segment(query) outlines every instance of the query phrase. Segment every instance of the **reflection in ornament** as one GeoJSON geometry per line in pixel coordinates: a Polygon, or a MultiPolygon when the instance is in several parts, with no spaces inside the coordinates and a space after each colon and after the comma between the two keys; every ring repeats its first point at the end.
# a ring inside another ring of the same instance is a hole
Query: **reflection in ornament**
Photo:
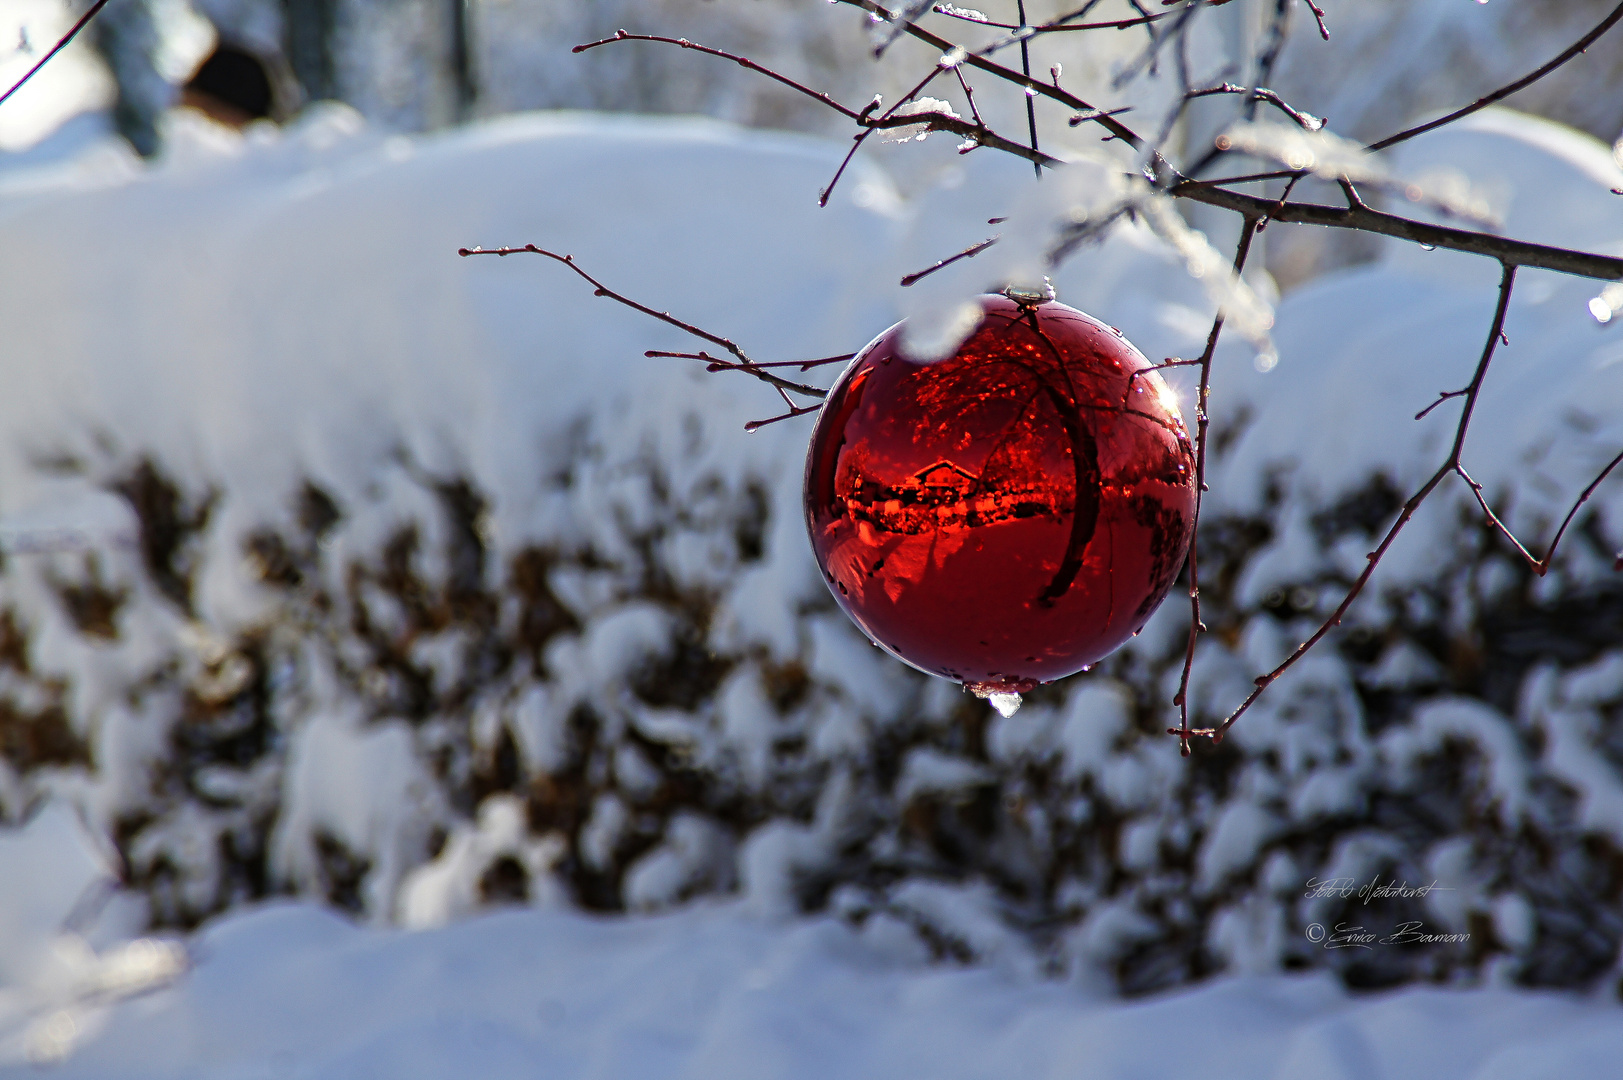
{"type": "Polygon", "coordinates": [[[806,514],[815,555],[838,604],[874,642],[920,670],[960,682],[1009,713],[1033,686],[1083,670],[1136,634],[1165,596],[1188,553],[1195,502],[1193,449],[1171,393],[1146,359],[1113,329],[1064,304],[987,295],[980,325],[953,356],[936,362],[914,363],[901,351],[901,325],[889,329],[859,354],[829,392],[812,437],[806,472],[806,514]]]}

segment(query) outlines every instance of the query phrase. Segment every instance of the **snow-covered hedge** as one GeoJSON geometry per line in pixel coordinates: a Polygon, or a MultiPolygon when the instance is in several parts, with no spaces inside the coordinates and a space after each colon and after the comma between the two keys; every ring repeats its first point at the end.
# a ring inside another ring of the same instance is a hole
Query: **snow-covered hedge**
{"type": "MultiPolygon", "coordinates": [[[[1139,993],[1226,969],[1334,966],[1354,985],[1480,975],[1575,986],[1613,975],[1623,928],[1623,614],[1612,554],[1623,540],[1623,488],[1602,486],[1554,573],[1534,580],[1481,525],[1463,488],[1427,504],[1339,635],[1271,689],[1222,746],[1182,760],[1167,728],[1188,619],[1177,599],[1097,671],[1036,692],[1013,718],[888,660],[836,613],[811,563],[799,507],[805,426],[742,427],[775,407],[758,385],[641,353],[686,344],[672,331],[600,300],[562,267],[533,257],[458,260],[459,246],[536,242],[570,254],[614,288],[728,335],[772,361],[848,352],[898,316],[897,277],[954,248],[951,228],[976,228],[1002,168],[971,155],[941,189],[909,204],[873,166],[858,167],[826,211],[814,204],[844,147],[708,124],[541,114],[418,141],[368,136],[345,111],[326,110],[279,137],[175,129],[167,162],[145,171],[106,147],[61,166],[0,176],[0,431],[0,816],[14,826],[49,803],[71,807],[116,850],[120,876],[155,925],[182,926],[276,892],[318,895],[364,919],[427,927],[502,902],[645,911],[732,889],[767,916],[828,907],[872,933],[916,937],[941,957],[1072,973],[1139,993]],[[1383,932],[1408,919],[1469,940],[1400,949],[1325,951],[1305,928],[1351,921],[1383,932]],[[1368,905],[1309,883],[1379,878],[1437,889],[1368,905]]],[[[1450,409],[1409,417],[1470,373],[1491,313],[1492,288],[1450,256],[1395,247],[1373,266],[1317,280],[1278,306],[1279,366],[1261,373],[1244,343],[1219,355],[1212,492],[1200,542],[1210,598],[1193,686],[1201,715],[1219,717],[1328,610],[1403,497],[1445,451],[1450,409]]],[[[1623,438],[1623,332],[1587,314],[1593,284],[1526,273],[1466,457],[1505,518],[1536,543],[1623,438]]],[[[1501,112],[1414,143],[1403,167],[1460,166],[1491,191],[1512,235],[1623,252],[1618,169],[1598,142],[1501,112]]],[[[1204,293],[1149,233],[1127,225],[1060,275],[1060,296],[1119,326],[1152,357],[1194,353],[1209,325],[1204,293]]]]}

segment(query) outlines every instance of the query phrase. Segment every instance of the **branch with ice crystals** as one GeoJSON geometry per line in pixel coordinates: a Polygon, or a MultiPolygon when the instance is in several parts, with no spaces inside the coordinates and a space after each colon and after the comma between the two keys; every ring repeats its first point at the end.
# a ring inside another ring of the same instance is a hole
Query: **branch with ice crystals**
{"type": "Polygon", "coordinates": [[[883,128],[882,141],[900,143],[923,140],[934,130],[939,130],[938,122],[948,119],[959,121],[963,120],[945,100],[924,97],[900,106],[893,110],[887,119],[898,120],[905,117],[921,117],[923,122],[883,128]]]}
{"type": "Polygon", "coordinates": [[[1357,143],[1321,129],[1310,130],[1269,120],[1252,120],[1234,124],[1216,139],[1217,150],[1232,150],[1280,162],[1299,175],[1314,175],[1328,180],[1370,184],[1401,192],[1409,201],[1429,203],[1446,214],[1489,225],[1498,226],[1490,205],[1463,175],[1453,171],[1429,173],[1409,180],[1394,175],[1376,156],[1357,143]]]}
{"type": "Polygon", "coordinates": [[[959,20],[988,25],[991,21],[986,14],[978,10],[958,7],[952,4],[936,3],[932,9],[936,12],[959,20]]]}
{"type": "Polygon", "coordinates": [[[1219,150],[1232,150],[1277,161],[1298,172],[1309,173],[1328,179],[1359,181],[1388,179],[1387,170],[1359,144],[1320,129],[1308,130],[1300,126],[1267,120],[1237,122],[1217,138],[1216,144],[1219,150]]]}
{"type": "Polygon", "coordinates": [[[1227,323],[1265,353],[1273,353],[1270,334],[1274,322],[1273,310],[1235,271],[1229,261],[1209,243],[1205,235],[1190,228],[1176,210],[1170,198],[1150,190],[1146,184],[1134,208],[1150,228],[1180,255],[1190,276],[1199,281],[1227,323]]]}
{"type": "Polygon", "coordinates": [[[1026,183],[1017,162],[1006,158],[985,158],[969,172],[959,172],[923,194],[903,245],[908,273],[902,282],[910,288],[902,307],[909,320],[907,348],[916,357],[941,357],[952,353],[972,329],[981,312],[971,298],[1007,285],[1039,284],[1080,241],[1056,246],[1055,233],[1073,239],[1078,222],[1085,222],[1102,236],[1110,223],[1120,218],[1127,193],[1123,155],[1098,152],[1052,163],[1041,184],[1026,183]],[[963,233],[946,251],[941,221],[994,221],[1001,231],[991,239],[963,233]]]}

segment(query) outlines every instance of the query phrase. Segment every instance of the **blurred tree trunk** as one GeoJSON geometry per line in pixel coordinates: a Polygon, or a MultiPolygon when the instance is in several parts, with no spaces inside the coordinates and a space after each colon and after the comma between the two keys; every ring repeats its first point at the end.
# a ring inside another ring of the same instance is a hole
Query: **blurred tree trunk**
{"type": "Polygon", "coordinates": [[[338,0],[283,0],[285,46],[289,63],[306,102],[338,98],[334,43],[337,21],[338,0]]]}
{"type": "Polygon", "coordinates": [[[174,91],[158,72],[155,63],[160,43],[159,27],[147,0],[119,0],[106,7],[94,25],[94,45],[110,69],[119,90],[112,112],[115,128],[141,156],[150,158],[157,153],[160,145],[156,119],[173,99],[174,91]]]}

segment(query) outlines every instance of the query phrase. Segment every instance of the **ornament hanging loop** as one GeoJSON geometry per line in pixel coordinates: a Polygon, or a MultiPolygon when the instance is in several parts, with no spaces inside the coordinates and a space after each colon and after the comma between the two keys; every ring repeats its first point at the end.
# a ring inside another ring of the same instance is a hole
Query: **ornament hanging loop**
{"type": "Polygon", "coordinates": [[[1044,277],[1040,285],[1026,284],[1010,284],[1003,289],[1003,295],[1023,308],[1035,307],[1054,301],[1056,297],[1056,292],[1049,278],[1044,277]]]}

